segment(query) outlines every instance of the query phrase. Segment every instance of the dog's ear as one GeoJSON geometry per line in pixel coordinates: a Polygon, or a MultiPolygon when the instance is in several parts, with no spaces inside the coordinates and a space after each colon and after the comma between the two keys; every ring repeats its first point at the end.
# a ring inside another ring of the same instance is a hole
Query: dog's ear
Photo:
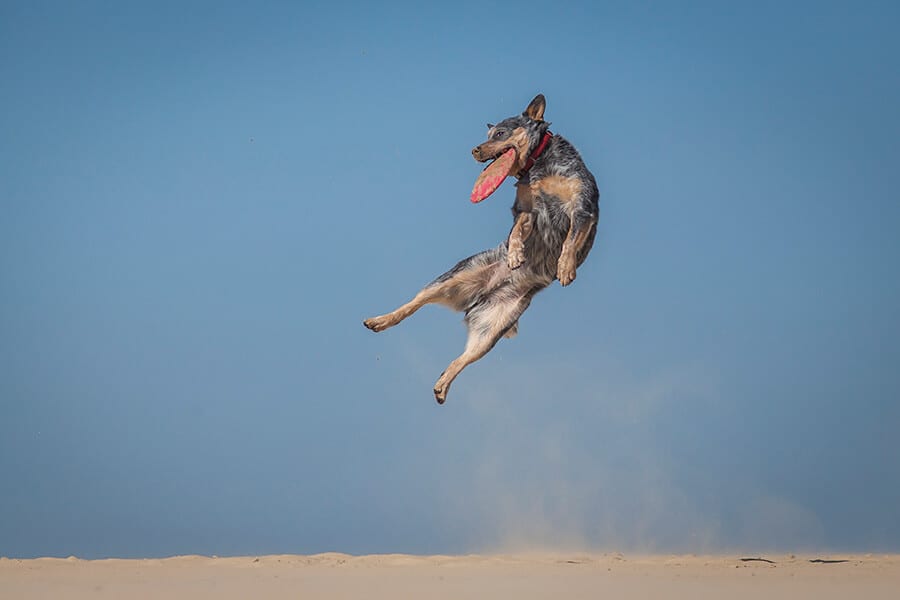
{"type": "Polygon", "coordinates": [[[490,129],[494,127],[495,125],[491,123],[487,123],[487,128],[490,129]]]}
{"type": "Polygon", "coordinates": [[[543,121],[543,116],[546,105],[545,97],[541,94],[538,94],[530,103],[523,113],[523,115],[537,121],[543,121]]]}

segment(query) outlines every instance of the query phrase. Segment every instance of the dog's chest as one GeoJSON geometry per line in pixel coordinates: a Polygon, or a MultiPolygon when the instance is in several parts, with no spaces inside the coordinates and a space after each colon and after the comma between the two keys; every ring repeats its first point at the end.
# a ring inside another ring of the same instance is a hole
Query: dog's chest
{"type": "Polygon", "coordinates": [[[563,205],[555,198],[536,197],[534,202],[532,212],[534,223],[534,234],[538,237],[547,251],[557,254],[570,227],[570,219],[563,205]]]}

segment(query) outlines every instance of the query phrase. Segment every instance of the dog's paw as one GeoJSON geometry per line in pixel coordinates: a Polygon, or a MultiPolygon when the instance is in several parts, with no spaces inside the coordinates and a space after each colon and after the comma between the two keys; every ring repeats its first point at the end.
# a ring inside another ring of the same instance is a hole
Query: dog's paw
{"type": "Polygon", "coordinates": [[[440,376],[434,386],[433,391],[436,402],[442,405],[446,400],[447,395],[449,391],[451,381],[447,381],[446,370],[440,374],[440,376]]]}
{"type": "Polygon", "coordinates": [[[508,265],[511,270],[515,270],[522,266],[525,260],[525,253],[524,246],[520,243],[510,243],[508,250],[508,265]]]}
{"type": "Polygon", "coordinates": [[[572,283],[576,277],[576,265],[574,259],[564,255],[558,261],[557,277],[563,287],[572,283]]]}
{"type": "Polygon", "coordinates": [[[374,332],[381,332],[394,324],[388,314],[376,317],[370,318],[363,322],[364,326],[374,332]]]}
{"type": "Polygon", "coordinates": [[[448,389],[447,387],[439,387],[437,384],[433,390],[435,399],[437,403],[442,405],[446,401],[446,397],[448,389]]]}

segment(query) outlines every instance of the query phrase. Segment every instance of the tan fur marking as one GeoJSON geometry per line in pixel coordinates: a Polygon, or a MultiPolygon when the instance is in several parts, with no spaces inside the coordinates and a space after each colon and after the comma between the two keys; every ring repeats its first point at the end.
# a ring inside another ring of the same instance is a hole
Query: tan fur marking
{"type": "Polygon", "coordinates": [[[537,194],[559,198],[560,201],[567,204],[572,202],[578,197],[582,189],[582,184],[579,178],[573,177],[550,176],[537,181],[531,185],[533,192],[537,194]]]}
{"type": "Polygon", "coordinates": [[[508,145],[512,145],[516,148],[517,154],[517,160],[513,169],[511,169],[511,174],[516,175],[523,169],[528,157],[529,140],[525,129],[520,127],[513,130],[511,134],[504,143],[508,145]]]}

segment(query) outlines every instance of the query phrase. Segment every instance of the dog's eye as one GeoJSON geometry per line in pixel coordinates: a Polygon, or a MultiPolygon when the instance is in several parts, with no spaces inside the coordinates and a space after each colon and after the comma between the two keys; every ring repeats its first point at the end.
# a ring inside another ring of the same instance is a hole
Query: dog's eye
{"type": "Polygon", "coordinates": [[[502,131],[498,131],[494,133],[493,138],[496,139],[500,139],[504,137],[505,133],[502,131]]]}

